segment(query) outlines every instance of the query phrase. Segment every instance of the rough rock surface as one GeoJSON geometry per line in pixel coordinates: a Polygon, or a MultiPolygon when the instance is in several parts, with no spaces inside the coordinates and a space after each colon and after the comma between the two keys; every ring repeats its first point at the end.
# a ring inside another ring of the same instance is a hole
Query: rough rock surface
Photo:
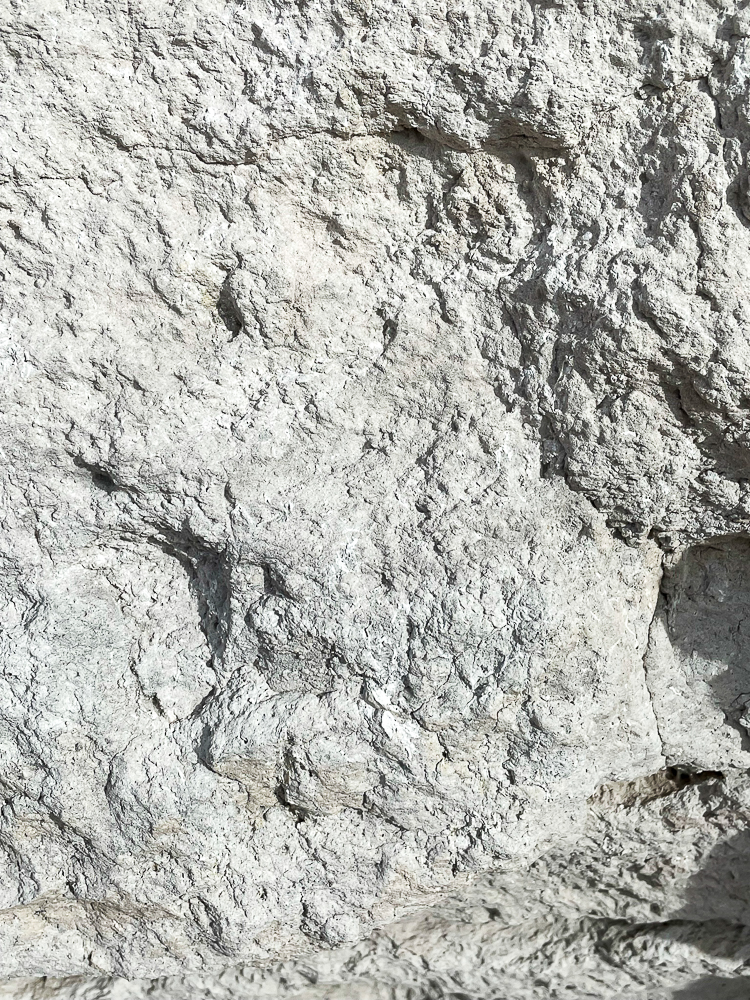
{"type": "Polygon", "coordinates": [[[0,969],[6,997],[425,998],[746,997],[750,985],[750,407],[750,7],[746,0],[412,0],[128,0],[5,0],[1,20],[0,291],[0,477],[0,969]]]}

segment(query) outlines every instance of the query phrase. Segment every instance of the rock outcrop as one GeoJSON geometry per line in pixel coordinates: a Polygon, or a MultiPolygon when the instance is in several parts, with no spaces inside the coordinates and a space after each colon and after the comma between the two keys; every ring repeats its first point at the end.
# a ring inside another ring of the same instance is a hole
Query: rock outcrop
{"type": "Polygon", "coordinates": [[[1,433],[0,548],[0,973],[5,997],[425,998],[745,997],[750,961],[750,27],[747,0],[433,2],[237,0],[8,2],[0,26],[3,90],[0,154],[1,433]]]}

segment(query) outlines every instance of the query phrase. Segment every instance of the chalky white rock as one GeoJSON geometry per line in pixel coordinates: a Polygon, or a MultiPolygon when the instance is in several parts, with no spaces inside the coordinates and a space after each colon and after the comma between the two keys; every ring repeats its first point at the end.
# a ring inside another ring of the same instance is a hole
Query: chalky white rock
{"type": "Polygon", "coordinates": [[[0,973],[5,997],[472,997],[696,997],[745,988],[750,942],[750,804],[750,340],[750,7],[718,0],[411,3],[232,0],[31,2],[3,10],[0,170],[2,489],[0,493],[0,973]]]}

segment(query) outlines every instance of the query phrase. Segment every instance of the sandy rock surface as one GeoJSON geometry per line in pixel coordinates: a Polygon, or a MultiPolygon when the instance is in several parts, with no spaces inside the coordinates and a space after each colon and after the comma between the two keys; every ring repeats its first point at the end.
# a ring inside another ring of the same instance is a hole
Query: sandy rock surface
{"type": "Polygon", "coordinates": [[[240,0],[6,0],[0,14],[0,975],[7,998],[253,998],[521,1000],[746,998],[750,993],[750,310],[750,8],[745,0],[419,2],[240,0]]]}

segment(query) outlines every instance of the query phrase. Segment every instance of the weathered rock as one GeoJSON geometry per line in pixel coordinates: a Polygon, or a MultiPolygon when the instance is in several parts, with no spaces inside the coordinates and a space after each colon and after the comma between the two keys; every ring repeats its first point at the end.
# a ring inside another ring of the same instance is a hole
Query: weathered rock
{"type": "MultiPolygon", "coordinates": [[[[159,2],[10,5],[3,22],[2,267],[3,272],[0,759],[0,976],[211,977],[162,983],[165,998],[203,989],[210,995],[389,996],[490,995],[499,977],[508,996],[615,996],[624,989],[683,990],[702,976],[733,978],[746,958],[749,900],[712,853],[744,845],[750,717],[744,618],[750,601],[750,354],[749,11],[723,0],[487,4],[159,2]]],[[[60,984],[61,995],[125,989],[115,980],[60,984]]],[[[8,986],[13,995],[46,996],[51,980],[8,986]]]]}

